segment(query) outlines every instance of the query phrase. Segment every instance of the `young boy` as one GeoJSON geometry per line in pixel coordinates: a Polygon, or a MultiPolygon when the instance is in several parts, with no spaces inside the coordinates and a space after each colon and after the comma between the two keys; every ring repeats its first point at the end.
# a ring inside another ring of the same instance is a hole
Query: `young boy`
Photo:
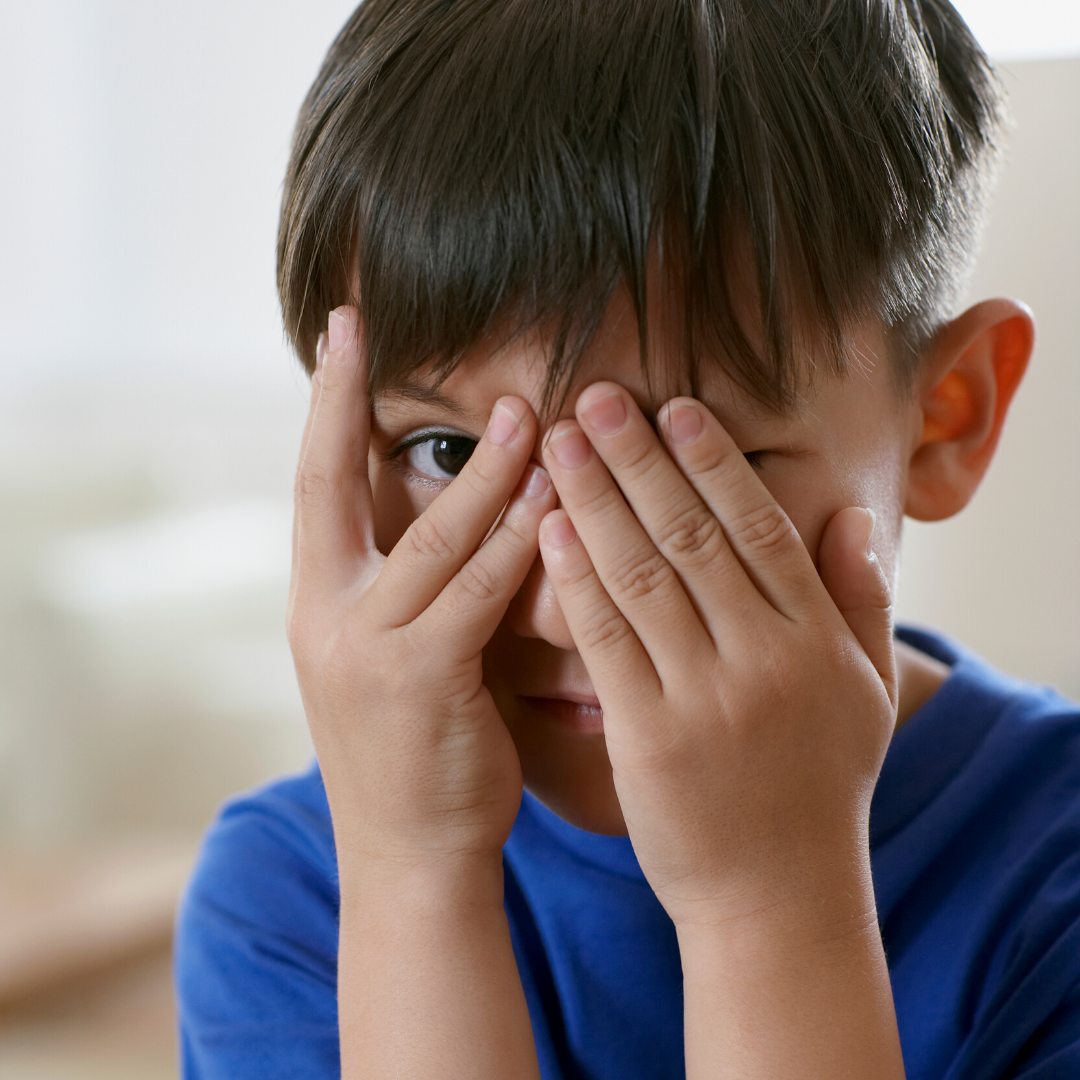
{"type": "Polygon", "coordinates": [[[1000,125],[999,93],[985,57],[945,0],[366,0],[336,40],[301,113],[283,204],[278,270],[286,324],[314,386],[298,474],[289,634],[320,767],[231,803],[211,830],[180,917],[177,966],[186,1077],[747,1078],[1074,1078],[1080,1075],[1080,711],[1053,693],[1008,680],[941,637],[891,626],[901,518],[944,519],[966,505],[986,470],[1034,341],[1027,309],[1004,299],[953,312],[971,264],[1000,125]]]}

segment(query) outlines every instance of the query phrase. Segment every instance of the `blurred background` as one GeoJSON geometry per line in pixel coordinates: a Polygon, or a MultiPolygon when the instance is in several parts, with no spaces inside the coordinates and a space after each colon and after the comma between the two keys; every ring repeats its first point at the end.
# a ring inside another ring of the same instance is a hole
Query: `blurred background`
{"type": "MultiPolygon", "coordinates": [[[[153,1079],[175,1075],[169,942],[172,912],[201,831],[226,795],[305,764],[311,753],[283,631],[293,463],[306,406],[307,384],[283,342],[273,282],[276,217],[292,122],[326,48],[354,5],[348,0],[189,0],[185,4],[106,0],[3,0],[0,7],[0,1071],[5,1080],[153,1079]]],[[[899,608],[903,618],[944,628],[1010,671],[1080,696],[1080,305],[1080,27],[1075,0],[1027,0],[1020,19],[1011,0],[968,0],[957,5],[1001,65],[1016,121],[971,299],[1006,293],[1031,303],[1041,328],[1037,355],[988,480],[970,508],[949,524],[909,527],[899,608]]]]}

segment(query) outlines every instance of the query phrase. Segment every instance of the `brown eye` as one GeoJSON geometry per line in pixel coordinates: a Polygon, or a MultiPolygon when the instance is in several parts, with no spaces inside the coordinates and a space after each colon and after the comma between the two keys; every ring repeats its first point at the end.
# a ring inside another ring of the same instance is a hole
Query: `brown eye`
{"type": "Polygon", "coordinates": [[[449,481],[458,475],[470,457],[477,443],[475,439],[454,433],[436,432],[419,436],[400,451],[402,459],[409,468],[428,479],[449,481]]]}

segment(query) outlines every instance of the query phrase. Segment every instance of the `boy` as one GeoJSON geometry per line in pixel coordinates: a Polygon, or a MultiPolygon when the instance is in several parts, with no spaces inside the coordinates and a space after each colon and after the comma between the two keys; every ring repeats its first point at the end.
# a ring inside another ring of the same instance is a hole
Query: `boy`
{"type": "Polygon", "coordinates": [[[188,1077],[770,1077],[1074,1077],[1080,1069],[1080,713],[1055,694],[1009,681],[937,636],[893,631],[890,606],[902,514],[939,520],[963,508],[985,472],[1034,340],[1028,311],[1003,299],[952,312],[970,264],[1000,124],[999,95],[984,56],[946,0],[368,0],[339,35],[301,113],[283,204],[278,270],[287,328],[314,382],[299,471],[289,634],[320,767],[233,803],[210,832],[181,916],[177,954],[184,1064],[188,1077]]]}

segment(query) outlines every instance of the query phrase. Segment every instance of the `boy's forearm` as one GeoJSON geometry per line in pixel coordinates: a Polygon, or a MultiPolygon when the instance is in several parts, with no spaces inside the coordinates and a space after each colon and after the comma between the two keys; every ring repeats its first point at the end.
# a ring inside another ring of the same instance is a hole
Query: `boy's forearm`
{"type": "Polygon", "coordinates": [[[527,1008],[512,948],[504,909],[501,865],[445,866],[437,870],[366,865],[357,861],[341,865],[341,905],[338,980],[338,1006],[343,1080],[420,1077],[430,1080],[538,1080],[539,1072],[527,1008]]]}
{"type": "Polygon", "coordinates": [[[713,1080],[717,1077],[766,1080],[903,1080],[904,1069],[884,952],[871,901],[866,915],[858,915],[856,906],[836,923],[803,919],[814,903],[793,914],[776,907],[721,925],[678,929],[683,975],[687,1080],[713,1080]]]}

